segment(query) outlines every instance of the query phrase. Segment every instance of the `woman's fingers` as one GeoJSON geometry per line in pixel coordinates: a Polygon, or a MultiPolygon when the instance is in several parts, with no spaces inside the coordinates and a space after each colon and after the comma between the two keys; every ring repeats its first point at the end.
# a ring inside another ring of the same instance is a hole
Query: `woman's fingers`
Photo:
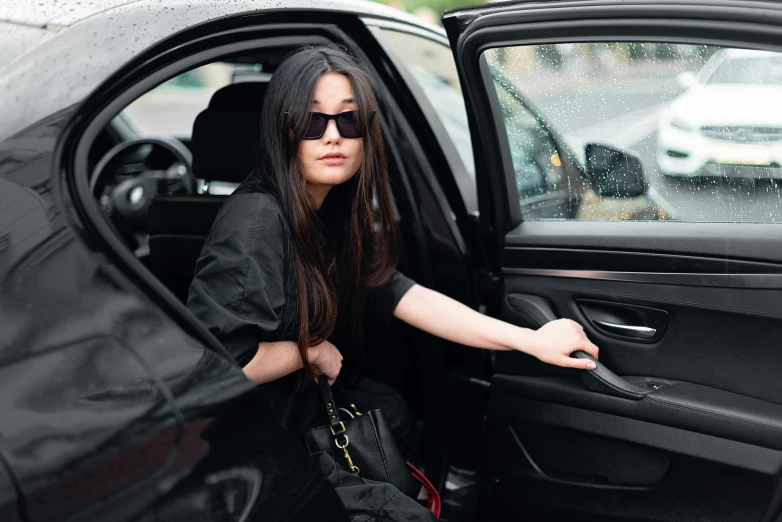
{"type": "Polygon", "coordinates": [[[561,366],[584,369],[595,369],[594,361],[570,357],[574,351],[583,351],[596,359],[599,357],[599,349],[588,338],[582,326],[574,321],[567,319],[562,319],[546,324],[535,332],[534,344],[531,353],[544,362],[561,366]]]}
{"type": "Polygon", "coordinates": [[[595,362],[587,359],[580,359],[569,357],[564,357],[559,365],[563,367],[588,370],[592,370],[596,368],[595,362]]]}
{"type": "Polygon", "coordinates": [[[577,348],[591,355],[596,359],[600,358],[599,357],[599,348],[590,341],[585,338],[585,341],[577,348]]]}

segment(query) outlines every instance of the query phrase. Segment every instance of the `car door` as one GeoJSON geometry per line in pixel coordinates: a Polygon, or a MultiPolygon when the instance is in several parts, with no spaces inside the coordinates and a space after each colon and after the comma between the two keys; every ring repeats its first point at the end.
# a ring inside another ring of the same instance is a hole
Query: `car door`
{"type": "Polygon", "coordinates": [[[521,353],[500,352],[494,360],[487,419],[485,473],[490,504],[500,520],[761,520],[771,497],[782,459],[782,384],[782,198],[777,137],[782,125],[778,104],[764,101],[776,86],[756,78],[773,78],[782,42],[782,10],[773,3],[607,1],[508,3],[451,10],[443,16],[464,91],[475,154],[481,229],[494,274],[503,278],[499,290],[483,297],[490,313],[520,326],[534,328],[559,317],[577,320],[600,350],[598,370],[587,372],[551,367],[521,353]],[[533,147],[493,71],[498,71],[533,105],[539,119],[556,130],[571,152],[555,149],[534,173],[548,177],[538,191],[569,190],[572,212],[555,215],[527,212],[522,167],[533,147]],[[725,86],[693,85],[692,79],[714,55],[741,48],[771,51],[772,60],[754,64],[752,79],[739,69],[725,86]],[[557,162],[582,165],[583,187],[556,173],[557,162]],[[763,110],[734,110],[763,103],[763,110]],[[595,204],[602,212],[585,211],[595,204]]]}

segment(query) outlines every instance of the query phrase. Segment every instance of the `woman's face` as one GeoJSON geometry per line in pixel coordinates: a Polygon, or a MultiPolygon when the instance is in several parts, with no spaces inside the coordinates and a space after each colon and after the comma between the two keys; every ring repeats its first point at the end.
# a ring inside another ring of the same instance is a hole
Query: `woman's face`
{"type": "MultiPolygon", "coordinates": [[[[363,158],[363,138],[346,139],[339,134],[335,120],[330,120],[321,138],[317,139],[301,139],[298,149],[299,165],[310,191],[320,203],[331,187],[346,182],[357,173],[363,158]]],[[[350,81],[345,75],[336,73],[326,73],[320,77],[315,87],[310,111],[334,114],[358,109],[350,81]]]]}

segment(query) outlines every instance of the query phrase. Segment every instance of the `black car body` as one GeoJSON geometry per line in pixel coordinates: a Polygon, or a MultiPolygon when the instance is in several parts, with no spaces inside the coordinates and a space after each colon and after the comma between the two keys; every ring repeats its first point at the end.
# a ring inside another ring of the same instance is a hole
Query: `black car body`
{"type": "MultiPolygon", "coordinates": [[[[596,0],[503,3],[452,10],[442,18],[447,32],[385,7],[365,2],[254,1],[214,2],[200,0],[80,2],[70,0],[33,5],[0,4],[0,346],[0,520],[31,522],[71,520],[347,520],[338,498],[299,445],[267,414],[264,391],[250,384],[217,341],[181,303],[192,271],[184,261],[165,273],[155,262],[145,238],[187,237],[189,245],[204,234],[147,228],[153,193],[172,179],[160,166],[147,189],[140,221],[108,217],[92,176],[110,151],[123,151],[122,164],[144,164],[150,150],[122,146],[144,138],[116,116],[137,97],[165,81],[205,63],[251,57],[273,64],[285,49],[309,43],[340,43],[364,61],[378,86],[395,201],[405,245],[404,271],[420,282],[491,315],[533,329],[558,316],[579,320],[601,350],[599,371],[585,375],[550,367],[520,353],[491,354],[446,343],[396,324],[392,335],[380,329],[370,364],[406,395],[424,429],[420,442],[426,472],[445,495],[449,518],[513,520],[757,520],[774,513],[775,480],[782,462],[782,357],[782,230],[769,223],[659,223],[667,213],[647,197],[643,170],[633,154],[592,143],[583,166],[545,117],[535,118],[537,133],[550,139],[558,157],[550,159],[577,193],[534,188],[526,198],[492,85],[505,77],[480,58],[485,50],[510,45],[592,41],[646,41],[782,49],[782,9],[772,2],[596,0]],[[464,97],[475,165],[468,165],[420,83],[384,33],[391,31],[452,50],[464,97]],[[634,200],[623,212],[595,210],[590,221],[576,221],[588,189],[594,204],[634,200]]],[[[163,139],[152,146],[180,152],[179,163],[200,153],[192,141],[163,139]]],[[[214,211],[221,201],[201,188],[175,186],[214,211]]],[[[532,108],[514,85],[506,93],[532,108]]],[[[234,78],[253,76],[252,69],[240,68],[234,78]]]]}

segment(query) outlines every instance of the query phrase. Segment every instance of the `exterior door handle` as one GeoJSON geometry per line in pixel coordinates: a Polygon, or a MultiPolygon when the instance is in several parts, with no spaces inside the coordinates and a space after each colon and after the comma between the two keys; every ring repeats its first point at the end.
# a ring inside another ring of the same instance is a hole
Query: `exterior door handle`
{"type": "Polygon", "coordinates": [[[607,331],[613,333],[630,337],[634,337],[642,339],[651,339],[656,335],[657,331],[655,328],[640,326],[635,326],[625,325],[602,321],[595,320],[594,322],[602,327],[607,331]]]}

